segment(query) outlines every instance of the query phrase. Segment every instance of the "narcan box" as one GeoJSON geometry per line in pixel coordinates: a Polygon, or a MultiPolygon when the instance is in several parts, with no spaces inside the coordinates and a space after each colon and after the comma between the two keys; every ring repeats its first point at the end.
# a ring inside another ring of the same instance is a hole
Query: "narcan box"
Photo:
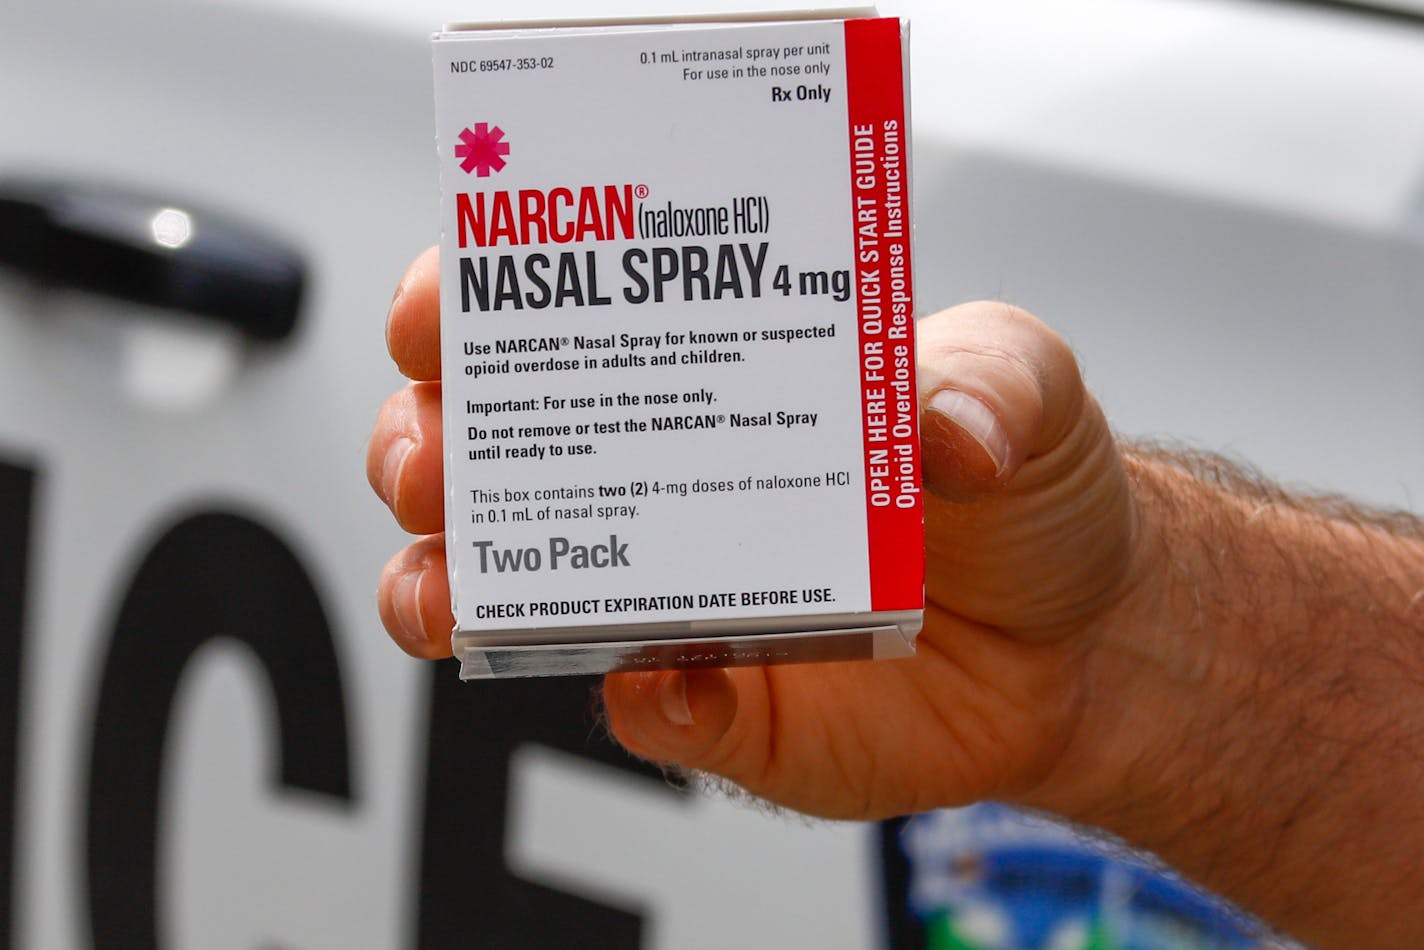
{"type": "Polygon", "coordinates": [[[464,679],[907,656],[923,620],[924,557],[912,290],[906,24],[893,18],[845,15],[736,21],[604,22],[453,27],[433,37],[442,223],[440,278],[447,546],[455,621],[454,646],[464,679]]]}

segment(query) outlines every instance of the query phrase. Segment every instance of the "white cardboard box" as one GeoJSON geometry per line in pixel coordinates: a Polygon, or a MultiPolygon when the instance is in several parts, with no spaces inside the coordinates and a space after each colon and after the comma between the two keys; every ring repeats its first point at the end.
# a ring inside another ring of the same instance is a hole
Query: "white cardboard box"
{"type": "Polygon", "coordinates": [[[442,198],[441,293],[447,540],[456,626],[454,641],[465,678],[909,655],[923,615],[923,550],[913,336],[905,26],[899,19],[858,18],[466,27],[437,34],[433,42],[442,198]]]}

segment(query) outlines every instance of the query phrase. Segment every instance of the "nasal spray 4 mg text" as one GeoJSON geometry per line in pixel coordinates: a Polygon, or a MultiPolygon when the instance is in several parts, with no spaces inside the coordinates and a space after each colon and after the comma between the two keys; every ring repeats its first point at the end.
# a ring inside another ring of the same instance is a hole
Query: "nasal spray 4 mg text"
{"type": "Polygon", "coordinates": [[[449,28],[433,41],[442,200],[441,319],[448,554],[461,676],[471,678],[903,656],[910,654],[923,616],[923,540],[914,362],[905,23],[869,16],[449,28]]]}

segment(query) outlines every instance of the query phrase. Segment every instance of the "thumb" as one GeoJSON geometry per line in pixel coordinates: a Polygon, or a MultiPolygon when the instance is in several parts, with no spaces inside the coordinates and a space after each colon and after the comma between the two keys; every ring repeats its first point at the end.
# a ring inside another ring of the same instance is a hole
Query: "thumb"
{"type": "Polygon", "coordinates": [[[1058,334],[1026,312],[1002,304],[978,303],[958,307],[925,319],[919,326],[919,357],[926,492],[926,591],[929,599],[962,618],[1035,637],[1054,636],[1080,627],[1122,591],[1133,570],[1134,509],[1122,460],[1101,410],[1086,391],[1071,350],[1058,334]]]}
{"type": "Polygon", "coordinates": [[[1083,412],[1085,400],[1082,381],[1072,351],[1057,333],[1027,312],[1005,304],[980,302],[962,305],[921,320],[917,327],[924,474],[927,487],[949,500],[966,501],[998,489],[1012,479],[1028,459],[1049,452],[1069,433],[1083,412]]]}

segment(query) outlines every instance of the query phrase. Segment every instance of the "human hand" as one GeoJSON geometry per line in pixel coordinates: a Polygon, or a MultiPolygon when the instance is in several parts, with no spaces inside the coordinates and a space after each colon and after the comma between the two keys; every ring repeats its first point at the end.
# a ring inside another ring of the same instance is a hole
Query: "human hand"
{"type": "MultiPolygon", "coordinates": [[[[927,502],[928,610],[914,660],[611,675],[604,686],[609,720],[617,738],[636,754],[726,776],[754,793],[805,812],[838,817],[876,817],[987,797],[1030,798],[1061,765],[1084,719],[1086,671],[1100,619],[1131,590],[1136,564],[1134,521],[1124,470],[1103,417],[1083,387],[1073,356],[1061,339],[1037,320],[1004,304],[969,304],[921,321],[918,331],[927,502]]],[[[377,592],[381,616],[393,639],[416,657],[449,656],[452,619],[443,538],[437,252],[432,248],[414,261],[392,303],[386,334],[391,356],[412,383],[389,399],[377,420],[366,463],[371,484],[405,529],[422,536],[389,562],[377,592]]]]}
{"type": "Polygon", "coordinates": [[[1073,354],[1057,334],[1025,312],[997,303],[973,303],[920,320],[916,328],[926,497],[927,610],[916,657],[908,660],[629,674],[608,677],[604,693],[612,731],[627,748],[648,758],[722,776],[762,797],[810,814],[844,818],[874,818],[990,798],[1031,803],[1064,811],[1091,809],[1110,775],[1083,782],[1101,763],[1096,745],[1113,731],[1091,703],[1096,654],[1110,617],[1122,615],[1151,569],[1154,548],[1139,536],[1126,470],[1100,409],[1085,390],[1073,354]]]}
{"type": "MultiPolygon", "coordinates": [[[[1062,340],[1035,318],[1002,304],[977,303],[926,318],[917,325],[926,496],[927,610],[917,656],[906,660],[616,674],[606,678],[604,694],[612,732],[634,754],[723,777],[766,799],[815,815],[867,819],[990,798],[1032,805],[1109,829],[1319,946],[1424,946],[1416,908],[1424,897],[1417,791],[1424,772],[1424,649],[1424,526],[1417,518],[1290,494],[1212,457],[1118,448],[1062,340]]],[[[414,262],[393,302],[387,330],[391,354],[412,383],[386,402],[367,455],[370,482],[407,530],[424,534],[388,564],[379,588],[380,614],[396,643],[418,657],[449,656],[452,624],[443,537],[437,260],[433,248],[414,262]]]]}

